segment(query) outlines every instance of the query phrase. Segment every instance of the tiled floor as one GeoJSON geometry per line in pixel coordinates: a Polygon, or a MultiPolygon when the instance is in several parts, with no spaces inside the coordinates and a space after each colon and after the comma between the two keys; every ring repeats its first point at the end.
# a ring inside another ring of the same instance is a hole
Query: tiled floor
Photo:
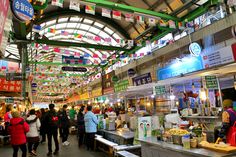
{"type": "MultiPolygon", "coordinates": [[[[59,155],[56,156],[60,157],[107,157],[107,155],[102,152],[88,151],[87,151],[85,146],[81,148],[78,148],[78,146],[76,136],[74,136],[70,135],[69,140],[70,141],[70,145],[68,146],[62,146],[60,142],[60,151],[59,155]]],[[[12,146],[0,146],[0,157],[12,157],[12,153],[13,151],[11,147],[12,146]]],[[[38,157],[46,157],[47,149],[47,143],[43,143],[45,144],[40,144],[37,151],[38,155],[38,157]]],[[[18,157],[21,157],[21,153],[19,150],[18,157]]],[[[54,144],[53,145],[54,147],[54,144]]]]}

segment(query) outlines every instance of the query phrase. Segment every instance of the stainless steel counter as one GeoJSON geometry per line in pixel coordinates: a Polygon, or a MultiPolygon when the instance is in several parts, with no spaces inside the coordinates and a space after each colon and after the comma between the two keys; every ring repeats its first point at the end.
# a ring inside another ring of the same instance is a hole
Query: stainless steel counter
{"type": "Polygon", "coordinates": [[[231,157],[236,156],[236,153],[226,154],[213,151],[207,149],[199,148],[195,148],[187,149],[183,148],[183,146],[173,144],[160,141],[159,140],[158,142],[156,137],[149,137],[147,138],[141,138],[137,139],[141,142],[142,152],[142,157],[154,157],[159,155],[159,157],[172,157],[170,156],[179,157],[200,157],[198,156],[205,157],[231,157]]]}
{"type": "Polygon", "coordinates": [[[119,130],[114,131],[102,130],[100,130],[106,133],[108,133],[114,135],[119,136],[125,139],[130,139],[134,138],[134,132],[130,131],[117,131],[119,130]]]}

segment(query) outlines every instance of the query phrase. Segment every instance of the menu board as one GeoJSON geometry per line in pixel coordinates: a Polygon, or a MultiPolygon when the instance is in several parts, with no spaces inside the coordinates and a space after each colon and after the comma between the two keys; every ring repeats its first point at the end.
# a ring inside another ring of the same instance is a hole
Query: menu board
{"type": "Polygon", "coordinates": [[[231,63],[235,61],[234,56],[236,52],[233,53],[233,50],[231,46],[227,46],[227,47],[222,48],[218,50],[213,51],[211,50],[205,51],[202,55],[202,59],[204,68],[208,68],[212,67],[226,64],[231,63]]]}
{"type": "Polygon", "coordinates": [[[165,86],[157,86],[153,87],[153,94],[158,95],[162,95],[166,93],[166,89],[165,86]]]}
{"type": "Polygon", "coordinates": [[[206,86],[207,89],[218,89],[217,79],[216,76],[205,76],[206,86]]]}

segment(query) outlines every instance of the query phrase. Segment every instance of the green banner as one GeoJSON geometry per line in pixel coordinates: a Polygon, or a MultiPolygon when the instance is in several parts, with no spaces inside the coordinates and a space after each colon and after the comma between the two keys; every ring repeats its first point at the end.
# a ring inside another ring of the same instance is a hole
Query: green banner
{"type": "Polygon", "coordinates": [[[162,95],[166,93],[166,89],[165,86],[157,86],[153,87],[153,94],[158,95],[162,95]]]}
{"type": "Polygon", "coordinates": [[[218,89],[217,79],[216,76],[205,76],[206,86],[207,89],[218,89]]]}
{"type": "Polygon", "coordinates": [[[128,88],[129,84],[129,81],[128,80],[125,80],[121,81],[117,83],[116,82],[114,86],[115,92],[119,92],[124,91],[128,88]]]}

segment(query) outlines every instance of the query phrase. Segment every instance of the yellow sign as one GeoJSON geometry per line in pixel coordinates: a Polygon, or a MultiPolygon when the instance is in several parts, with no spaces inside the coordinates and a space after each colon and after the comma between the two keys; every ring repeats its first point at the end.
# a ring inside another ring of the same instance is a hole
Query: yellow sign
{"type": "Polygon", "coordinates": [[[84,93],[80,95],[80,100],[85,100],[89,99],[89,93],[87,92],[85,93],[84,93]]]}
{"type": "Polygon", "coordinates": [[[102,95],[102,88],[100,86],[99,88],[93,89],[92,92],[92,96],[90,97],[98,97],[102,95]]]}

